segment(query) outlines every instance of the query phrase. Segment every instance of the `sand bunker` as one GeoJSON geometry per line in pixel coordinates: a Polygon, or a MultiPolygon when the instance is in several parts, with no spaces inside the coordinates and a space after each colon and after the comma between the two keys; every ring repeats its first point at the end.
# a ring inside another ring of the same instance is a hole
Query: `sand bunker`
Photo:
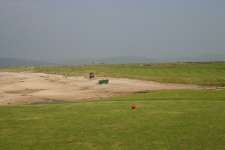
{"type": "Polygon", "coordinates": [[[93,80],[80,76],[67,77],[59,75],[54,75],[39,73],[18,73],[0,72],[0,105],[19,104],[26,104],[47,102],[74,101],[91,99],[95,99],[112,96],[119,95],[123,95],[134,92],[146,91],[151,90],[174,89],[197,89],[201,87],[194,85],[172,84],[161,83],[149,81],[135,80],[131,79],[117,78],[107,78],[111,82],[107,85],[99,85],[98,82],[99,79],[105,79],[100,77],[93,80]]]}

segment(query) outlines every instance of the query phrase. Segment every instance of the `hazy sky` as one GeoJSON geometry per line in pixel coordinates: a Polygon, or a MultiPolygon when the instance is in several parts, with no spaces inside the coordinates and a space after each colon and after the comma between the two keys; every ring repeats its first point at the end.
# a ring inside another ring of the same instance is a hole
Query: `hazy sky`
{"type": "Polygon", "coordinates": [[[122,56],[143,56],[155,58],[182,58],[189,57],[205,59],[225,59],[225,0],[0,0],[0,57],[12,57],[49,60],[80,58],[83,57],[99,57],[122,56]]]}

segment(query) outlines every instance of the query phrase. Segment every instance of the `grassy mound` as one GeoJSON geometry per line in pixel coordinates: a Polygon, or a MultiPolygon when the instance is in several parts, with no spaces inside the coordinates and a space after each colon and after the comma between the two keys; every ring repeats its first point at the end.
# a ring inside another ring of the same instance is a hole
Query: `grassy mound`
{"type": "Polygon", "coordinates": [[[225,86],[225,62],[212,62],[210,63],[177,63],[165,64],[133,65],[132,64],[128,65],[97,65],[83,66],[75,67],[69,66],[35,67],[28,67],[14,68],[0,69],[0,70],[5,71],[25,71],[38,72],[58,74],[69,75],[67,76],[74,75],[82,75],[90,72],[94,72],[98,75],[104,76],[121,77],[133,78],[138,79],[158,81],[160,82],[179,83],[195,84],[204,85],[225,86]]]}

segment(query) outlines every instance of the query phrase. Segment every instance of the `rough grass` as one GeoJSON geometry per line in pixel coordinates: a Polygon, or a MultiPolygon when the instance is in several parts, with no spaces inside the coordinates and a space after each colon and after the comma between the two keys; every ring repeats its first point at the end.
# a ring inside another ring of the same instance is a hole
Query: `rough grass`
{"type": "Polygon", "coordinates": [[[200,150],[220,150],[225,149],[225,90],[215,91],[202,91],[180,90],[174,91],[158,91],[147,93],[139,93],[125,97],[117,97],[91,102],[60,104],[9,106],[0,107],[0,150],[7,150],[72,150],[77,149],[106,150],[135,150],[139,149],[144,150],[200,150]],[[136,104],[137,110],[131,110],[130,108],[131,104],[136,104]]]}
{"type": "Polygon", "coordinates": [[[91,72],[95,72],[99,75],[104,76],[121,77],[125,77],[138,79],[158,81],[160,82],[183,83],[191,84],[208,85],[221,86],[225,86],[225,62],[209,62],[207,63],[181,63],[161,64],[137,65],[139,64],[121,65],[98,65],[80,66],[74,67],[76,66],[64,66],[34,67],[28,67],[14,68],[0,69],[0,70],[5,71],[23,71],[40,72],[57,74],[70,75],[82,75],[91,72]]]}

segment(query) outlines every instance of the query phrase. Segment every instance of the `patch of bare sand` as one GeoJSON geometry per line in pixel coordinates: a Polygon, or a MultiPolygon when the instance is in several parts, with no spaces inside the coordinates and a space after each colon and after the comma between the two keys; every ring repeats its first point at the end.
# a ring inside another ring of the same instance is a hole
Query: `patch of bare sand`
{"type": "Polygon", "coordinates": [[[100,77],[93,80],[80,76],[67,77],[60,75],[53,75],[41,73],[18,73],[4,72],[0,72],[0,105],[17,104],[26,104],[42,102],[63,101],[72,101],[92,99],[107,97],[117,95],[121,95],[130,93],[134,92],[147,91],[157,90],[180,89],[197,89],[202,88],[196,85],[174,84],[161,83],[150,81],[146,81],[129,79],[119,78],[107,78],[111,82],[107,85],[99,85],[98,80],[103,78],[100,77]]]}

